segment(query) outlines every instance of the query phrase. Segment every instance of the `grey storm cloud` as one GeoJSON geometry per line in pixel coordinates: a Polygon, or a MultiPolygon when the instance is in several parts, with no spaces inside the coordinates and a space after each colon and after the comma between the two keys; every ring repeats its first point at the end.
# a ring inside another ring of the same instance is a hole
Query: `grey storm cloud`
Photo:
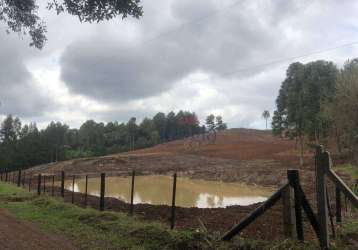
{"type": "Polygon", "coordinates": [[[45,96],[41,95],[33,85],[34,81],[32,74],[28,70],[24,62],[26,59],[32,56],[32,52],[22,48],[28,45],[26,44],[23,45],[24,41],[18,41],[16,37],[10,36],[0,36],[0,44],[1,42],[0,51],[0,100],[1,104],[0,109],[0,114],[13,114],[22,117],[32,117],[40,115],[51,106],[51,101],[46,98],[45,96]]]}
{"type": "MultiPolygon", "coordinates": [[[[139,119],[159,111],[186,109],[194,110],[202,118],[210,113],[222,114],[231,126],[265,127],[261,117],[262,109],[274,110],[277,92],[285,76],[285,69],[299,56],[334,47],[357,40],[358,3],[347,0],[224,0],[155,0],[142,0],[144,7],[144,17],[138,20],[129,18],[124,20],[116,19],[97,24],[81,23],[75,18],[64,14],[58,16],[46,10],[44,3],[40,9],[48,28],[48,42],[41,52],[28,47],[28,41],[18,39],[17,35],[5,35],[0,28],[0,99],[2,103],[0,114],[12,113],[25,118],[44,122],[56,119],[78,125],[86,119],[98,119],[104,121],[116,120],[125,121],[134,115],[139,119]],[[47,96],[38,88],[51,89],[51,93],[47,96]]],[[[319,59],[331,60],[341,65],[344,60],[355,57],[358,48],[349,47],[298,59],[303,62],[319,59]]]]}
{"type": "MultiPolygon", "coordinates": [[[[170,18],[161,21],[169,24],[162,29],[163,35],[147,41],[130,44],[118,41],[106,33],[100,34],[85,40],[74,42],[66,48],[60,60],[61,68],[61,77],[71,91],[105,102],[118,102],[143,98],[157,95],[172,88],[176,81],[183,79],[190,74],[198,71],[221,77],[227,75],[233,70],[247,67],[268,58],[281,50],[282,43],[277,42],[277,37],[283,32],[278,27],[279,17],[273,18],[277,9],[281,8],[288,12],[293,11],[299,7],[295,1],[279,1],[271,6],[251,5],[249,1],[244,1],[240,4],[235,5],[235,9],[226,8],[224,13],[214,13],[218,8],[214,1],[172,1],[170,8],[170,18]],[[172,27],[178,27],[177,23],[184,23],[190,20],[195,20],[199,17],[208,17],[177,29],[172,27]],[[263,10],[269,14],[262,17],[263,10]]],[[[149,11],[149,19],[143,19],[143,29],[152,27],[150,22],[158,23],[149,11]]],[[[233,77],[243,77],[250,76],[254,72],[244,72],[233,77]]]]}

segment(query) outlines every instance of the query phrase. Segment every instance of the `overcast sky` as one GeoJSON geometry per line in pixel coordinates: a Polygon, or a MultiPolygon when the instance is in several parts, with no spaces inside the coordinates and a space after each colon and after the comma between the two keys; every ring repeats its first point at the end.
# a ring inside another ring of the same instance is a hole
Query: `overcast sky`
{"type": "Polygon", "coordinates": [[[330,0],[295,1],[283,0],[154,0],[142,1],[144,15],[140,20],[129,18],[124,20],[118,19],[98,24],[80,24],[77,18],[64,14],[58,16],[42,7],[39,12],[47,24],[48,40],[44,49],[38,50],[28,46],[29,40],[16,34],[7,35],[4,26],[0,25],[0,116],[10,113],[20,117],[25,122],[35,121],[41,127],[53,120],[64,122],[75,128],[88,119],[99,121],[126,121],[133,115],[140,120],[157,112],[183,109],[196,112],[201,120],[210,113],[221,115],[230,127],[264,128],[265,123],[260,114],[266,109],[272,113],[275,108],[275,100],[281,83],[285,77],[285,71],[289,64],[295,61],[306,62],[319,59],[332,60],[339,66],[347,59],[358,57],[358,1],[330,0]],[[345,44],[356,43],[350,46],[345,44]]]}

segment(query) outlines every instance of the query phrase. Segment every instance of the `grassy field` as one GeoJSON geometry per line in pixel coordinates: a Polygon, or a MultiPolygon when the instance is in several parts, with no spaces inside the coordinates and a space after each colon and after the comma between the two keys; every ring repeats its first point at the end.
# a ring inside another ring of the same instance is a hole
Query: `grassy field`
{"type": "Polygon", "coordinates": [[[347,175],[350,176],[351,179],[354,180],[358,179],[358,166],[355,166],[351,164],[342,164],[334,167],[334,170],[347,175]]]}
{"type": "Polygon", "coordinates": [[[170,230],[164,224],[143,222],[121,213],[101,212],[91,209],[85,209],[69,204],[62,202],[62,200],[45,196],[39,197],[22,189],[9,184],[0,183],[0,207],[8,210],[19,219],[33,222],[39,225],[42,230],[46,232],[55,233],[61,232],[66,237],[70,239],[77,248],[84,249],[289,249],[314,249],[314,247],[307,245],[301,245],[287,240],[279,243],[275,242],[271,243],[244,239],[238,237],[231,242],[222,242],[218,234],[208,234],[204,227],[199,231],[170,230]]]}

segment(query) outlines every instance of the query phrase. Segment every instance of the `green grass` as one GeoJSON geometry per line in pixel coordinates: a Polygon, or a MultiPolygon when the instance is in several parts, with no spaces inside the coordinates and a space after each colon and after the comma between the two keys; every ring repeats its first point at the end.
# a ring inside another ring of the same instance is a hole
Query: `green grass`
{"type": "Polygon", "coordinates": [[[315,249],[315,247],[308,244],[303,245],[292,241],[287,240],[279,242],[266,242],[241,238],[237,237],[231,242],[221,242],[219,233],[210,233],[206,232],[205,228],[196,231],[182,230],[169,230],[167,226],[159,223],[151,223],[139,221],[139,220],[122,213],[102,212],[89,208],[85,209],[69,204],[65,203],[60,199],[43,196],[39,197],[24,190],[8,184],[0,183],[0,207],[8,210],[19,219],[34,222],[39,225],[41,230],[48,232],[56,233],[60,232],[72,241],[75,246],[81,249],[178,249],[273,249],[315,249]]]}
{"type": "Polygon", "coordinates": [[[358,179],[358,166],[357,166],[350,164],[342,164],[334,167],[334,170],[337,171],[341,172],[341,173],[349,175],[353,180],[358,179]]]}

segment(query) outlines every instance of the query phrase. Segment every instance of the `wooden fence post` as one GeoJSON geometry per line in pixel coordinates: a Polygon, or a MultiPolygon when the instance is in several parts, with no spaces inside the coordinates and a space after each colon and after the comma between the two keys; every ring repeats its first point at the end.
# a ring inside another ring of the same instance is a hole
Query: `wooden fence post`
{"type": "Polygon", "coordinates": [[[332,237],[335,238],[336,236],[335,228],[333,220],[333,215],[330,205],[330,200],[329,196],[328,187],[326,190],[326,197],[328,212],[330,223],[331,223],[332,237]]]}
{"type": "Polygon", "coordinates": [[[131,194],[130,209],[130,215],[133,215],[134,209],[134,192],[135,176],[135,170],[133,170],[132,173],[131,188],[131,194]]]}
{"type": "Polygon", "coordinates": [[[9,181],[8,180],[8,171],[6,169],[5,176],[5,182],[9,181]]]}
{"type": "Polygon", "coordinates": [[[172,199],[171,216],[171,229],[173,229],[175,225],[175,213],[176,203],[175,205],[176,197],[176,185],[177,177],[177,173],[174,173],[173,180],[173,184],[172,199]]]}
{"type": "Polygon", "coordinates": [[[26,180],[26,177],[27,171],[23,171],[22,185],[24,189],[25,186],[26,180]]]}
{"type": "Polygon", "coordinates": [[[301,241],[305,240],[304,239],[303,227],[302,216],[302,212],[301,195],[299,191],[299,174],[298,170],[289,170],[287,171],[287,175],[290,185],[293,187],[294,191],[294,197],[295,211],[296,225],[297,239],[301,241]]]}
{"type": "Polygon", "coordinates": [[[73,205],[74,201],[74,194],[75,190],[74,192],[75,184],[75,175],[73,175],[72,182],[72,195],[71,202],[73,205]]]}
{"type": "Polygon", "coordinates": [[[317,213],[319,225],[320,239],[320,245],[322,249],[328,249],[329,244],[328,209],[327,202],[326,181],[325,177],[330,167],[330,157],[328,152],[323,152],[323,146],[318,146],[316,152],[316,181],[317,209],[317,213]]]}
{"type": "Polygon", "coordinates": [[[29,178],[28,189],[29,193],[31,190],[31,185],[32,179],[32,175],[30,174],[29,178]]]}
{"type": "Polygon", "coordinates": [[[18,170],[17,182],[17,186],[20,187],[21,183],[21,170],[18,170]]]}
{"type": "Polygon", "coordinates": [[[292,187],[288,186],[283,190],[282,194],[283,210],[283,221],[284,233],[287,238],[293,238],[295,234],[295,226],[293,208],[293,200],[291,188],[292,187]]]}
{"type": "Polygon", "coordinates": [[[84,206],[87,207],[87,203],[88,189],[88,175],[86,175],[85,180],[85,193],[84,202],[84,206]]]}
{"type": "Polygon", "coordinates": [[[38,183],[37,192],[39,196],[41,193],[41,181],[42,177],[41,179],[41,174],[38,174],[38,183]]]}
{"type": "Polygon", "coordinates": [[[63,171],[61,171],[61,196],[64,197],[64,190],[65,176],[65,172],[63,171]]]}
{"type": "Polygon", "coordinates": [[[51,195],[54,196],[54,187],[55,179],[55,175],[53,175],[52,178],[52,186],[51,195]]]}
{"type": "Polygon", "coordinates": [[[101,177],[100,190],[100,211],[104,211],[104,204],[105,188],[105,173],[101,173],[101,177]]]}
{"type": "Polygon", "coordinates": [[[43,192],[45,195],[46,191],[46,175],[43,175],[43,192]]]}

